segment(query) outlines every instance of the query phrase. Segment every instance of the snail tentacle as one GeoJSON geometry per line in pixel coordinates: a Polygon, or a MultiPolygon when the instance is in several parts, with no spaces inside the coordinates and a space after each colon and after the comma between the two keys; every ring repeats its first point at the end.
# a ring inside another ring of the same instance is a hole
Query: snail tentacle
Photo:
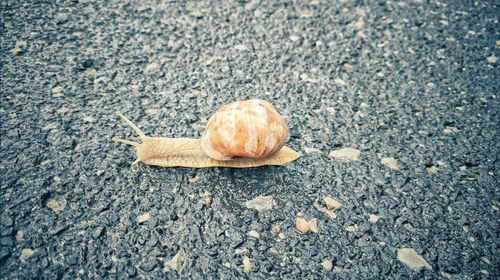
{"type": "Polygon", "coordinates": [[[132,127],[139,136],[141,140],[143,140],[148,137],[133,123],[120,112],[117,112],[117,115],[121,117],[128,125],[132,127]]]}
{"type": "Polygon", "coordinates": [[[116,137],[112,137],[112,141],[126,144],[134,146],[136,146],[140,145],[139,143],[124,139],[123,139],[116,137]]]}

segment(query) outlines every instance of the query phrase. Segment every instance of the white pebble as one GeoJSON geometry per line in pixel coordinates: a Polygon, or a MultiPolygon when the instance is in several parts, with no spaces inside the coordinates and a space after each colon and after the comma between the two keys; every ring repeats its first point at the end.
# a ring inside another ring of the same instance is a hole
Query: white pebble
{"type": "Polygon", "coordinates": [[[339,160],[346,160],[355,161],[359,160],[360,154],[361,153],[359,150],[352,148],[343,148],[341,149],[335,150],[330,152],[329,155],[329,156],[339,160]]]}

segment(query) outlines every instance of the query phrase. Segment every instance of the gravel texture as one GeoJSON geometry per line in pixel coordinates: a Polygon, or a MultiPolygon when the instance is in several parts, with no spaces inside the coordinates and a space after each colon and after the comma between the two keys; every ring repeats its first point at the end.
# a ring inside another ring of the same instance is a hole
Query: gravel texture
{"type": "Polygon", "coordinates": [[[499,242],[499,70],[500,42],[497,1],[422,0],[394,1],[317,0],[307,1],[202,1],[177,3],[173,1],[31,1],[1,0],[0,5],[0,94],[1,156],[0,279],[47,278],[81,279],[109,277],[224,279],[258,278],[313,279],[335,278],[344,279],[494,279],[500,277],[499,242]],[[120,110],[149,135],[171,137],[200,137],[209,116],[225,103],[250,98],[268,99],[285,116],[291,132],[287,144],[304,155],[288,166],[245,169],[162,169],[141,164],[131,167],[136,155],[130,147],[109,141],[112,136],[137,139],[132,130],[113,114],[120,110]],[[421,258],[429,265],[416,271],[398,259],[397,251],[406,248],[412,252],[405,258],[421,258]],[[246,207],[246,202],[260,196],[272,196],[273,208],[260,211],[246,207]],[[295,229],[295,218],[317,219],[318,232],[300,233],[295,229]],[[358,160],[340,160],[329,156],[330,152],[346,148],[359,150],[358,160]],[[331,197],[342,205],[329,216],[323,198],[331,197]],[[395,159],[398,168],[391,168],[383,158],[395,159]]]}

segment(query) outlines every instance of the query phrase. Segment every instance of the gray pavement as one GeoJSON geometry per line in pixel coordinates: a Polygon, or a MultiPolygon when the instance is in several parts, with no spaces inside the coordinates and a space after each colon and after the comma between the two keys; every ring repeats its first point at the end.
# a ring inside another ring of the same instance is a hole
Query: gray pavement
{"type": "Polygon", "coordinates": [[[4,0],[0,2],[0,135],[1,139],[0,162],[1,185],[0,204],[0,279],[146,278],[239,279],[494,279],[500,277],[499,264],[499,69],[499,6],[493,1],[388,1],[321,0],[305,1],[90,1],[24,1],[4,0]],[[252,97],[272,102],[289,124],[290,136],[287,145],[302,153],[302,158],[286,166],[243,169],[214,168],[210,169],[160,168],[140,164],[131,168],[136,155],[130,147],[111,142],[112,135],[137,140],[137,136],[114,113],[120,110],[150,136],[200,137],[208,118],[223,104],[252,97]],[[247,209],[246,202],[260,196],[272,196],[272,210],[247,209]],[[294,227],[297,216],[316,221],[317,228],[303,235],[294,227]],[[338,159],[336,149],[353,148],[359,158],[338,159]],[[333,208],[328,197],[341,204],[333,208]]]}

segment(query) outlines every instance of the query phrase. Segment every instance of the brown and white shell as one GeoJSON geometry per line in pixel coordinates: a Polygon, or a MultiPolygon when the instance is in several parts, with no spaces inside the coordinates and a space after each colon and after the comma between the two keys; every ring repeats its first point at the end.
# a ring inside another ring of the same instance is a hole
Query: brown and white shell
{"type": "Polygon", "coordinates": [[[252,100],[240,101],[226,105],[219,109],[209,120],[200,142],[201,148],[207,156],[217,160],[229,160],[234,157],[257,158],[262,158],[270,155],[280,150],[283,146],[288,135],[288,129],[286,123],[283,118],[270,103],[263,100],[253,99],[252,100]]]}

